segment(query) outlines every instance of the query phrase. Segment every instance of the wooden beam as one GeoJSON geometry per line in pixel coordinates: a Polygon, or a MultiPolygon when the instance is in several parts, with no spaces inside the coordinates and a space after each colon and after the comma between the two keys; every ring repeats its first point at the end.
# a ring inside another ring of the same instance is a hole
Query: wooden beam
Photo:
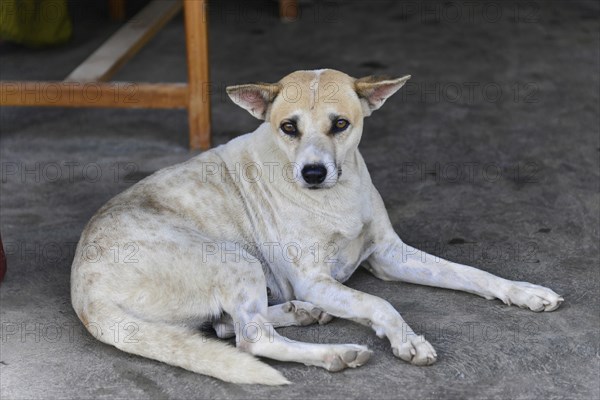
{"type": "Polygon", "coordinates": [[[211,145],[210,126],[209,68],[208,51],[208,37],[206,0],[184,0],[184,9],[187,53],[189,94],[188,107],[188,116],[190,136],[190,149],[209,149],[211,145]]]}
{"type": "Polygon", "coordinates": [[[48,106],[71,107],[114,108],[136,108],[169,109],[186,108],[188,104],[188,85],[181,83],[149,83],[115,82],[107,83],[91,82],[87,83],[77,82],[49,81],[0,81],[0,106],[48,106]]]}
{"type": "Polygon", "coordinates": [[[174,16],[181,10],[182,0],[153,0],[114,34],[99,48],[71,73],[65,80],[73,82],[90,82],[107,81],[131,58],[174,16]]]}

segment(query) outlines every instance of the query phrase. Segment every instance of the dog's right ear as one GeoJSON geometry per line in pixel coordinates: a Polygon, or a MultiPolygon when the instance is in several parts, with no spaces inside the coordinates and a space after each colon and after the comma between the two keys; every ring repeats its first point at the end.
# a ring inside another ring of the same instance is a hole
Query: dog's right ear
{"type": "Polygon", "coordinates": [[[226,91],[233,102],[250,112],[252,115],[261,120],[265,120],[269,106],[273,102],[280,90],[280,84],[258,83],[256,84],[247,84],[227,87],[226,91]]]}

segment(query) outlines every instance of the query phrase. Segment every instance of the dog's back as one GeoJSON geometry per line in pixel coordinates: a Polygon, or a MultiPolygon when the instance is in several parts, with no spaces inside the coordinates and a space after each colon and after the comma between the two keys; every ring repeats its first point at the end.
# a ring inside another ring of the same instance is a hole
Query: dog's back
{"type": "Polygon", "coordinates": [[[221,168],[223,161],[213,149],[184,163],[166,168],[143,180],[111,200],[96,213],[83,232],[75,254],[71,277],[71,296],[73,307],[88,331],[99,340],[122,350],[231,382],[276,385],[289,383],[280,373],[252,356],[216,339],[207,337],[197,329],[203,322],[212,320],[222,313],[221,305],[214,298],[215,281],[203,275],[201,260],[203,248],[207,243],[218,243],[224,237],[233,237],[243,230],[232,212],[240,209],[234,186],[223,182],[223,175],[213,173],[213,166],[221,168]],[[221,224],[213,224],[217,214],[221,224]]]}

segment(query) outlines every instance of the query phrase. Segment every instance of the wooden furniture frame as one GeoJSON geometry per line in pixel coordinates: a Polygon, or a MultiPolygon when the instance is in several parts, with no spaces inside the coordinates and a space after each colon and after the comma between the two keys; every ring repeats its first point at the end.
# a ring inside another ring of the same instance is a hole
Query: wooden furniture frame
{"type": "MultiPolygon", "coordinates": [[[[210,149],[210,105],[208,93],[209,83],[207,23],[206,0],[153,0],[146,7],[130,20],[79,66],[63,81],[0,81],[0,106],[44,106],[77,107],[187,109],[189,125],[189,144],[191,149],[210,149]],[[181,10],[183,4],[184,11],[188,74],[188,83],[160,83],[108,82],[111,77],[181,10]]],[[[123,17],[122,1],[114,0],[110,4],[111,16],[123,17]]]]}
{"type": "MultiPolygon", "coordinates": [[[[191,149],[207,149],[211,147],[208,44],[206,0],[152,0],[146,7],[130,20],[62,81],[0,81],[0,106],[47,106],[70,107],[124,108],[188,109],[189,145],[191,149]],[[183,7],[184,12],[188,76],[188,83],[161,83],[109,82],[110,78],[166,25],[183,7]]],[[[279,0],[280,18],[285,21],[295,21],[298,17],[297,0],[279,0]]],[[[125,0],[109,0],[109,14],[113,20],[122,20],[125,16],[125,0]]]]}

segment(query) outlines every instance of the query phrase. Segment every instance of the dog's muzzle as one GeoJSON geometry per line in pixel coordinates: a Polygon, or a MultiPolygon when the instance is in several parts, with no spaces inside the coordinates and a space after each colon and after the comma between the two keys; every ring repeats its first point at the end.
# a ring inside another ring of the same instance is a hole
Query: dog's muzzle
{"type": "Polygon", "coordinates": [[[320,184],[324,182],[327,176],[327,168],[322,164],[311,164],[303,167],[301,173],[303,178],[305,182],[311,185],[316,185],[320,184]]]}

